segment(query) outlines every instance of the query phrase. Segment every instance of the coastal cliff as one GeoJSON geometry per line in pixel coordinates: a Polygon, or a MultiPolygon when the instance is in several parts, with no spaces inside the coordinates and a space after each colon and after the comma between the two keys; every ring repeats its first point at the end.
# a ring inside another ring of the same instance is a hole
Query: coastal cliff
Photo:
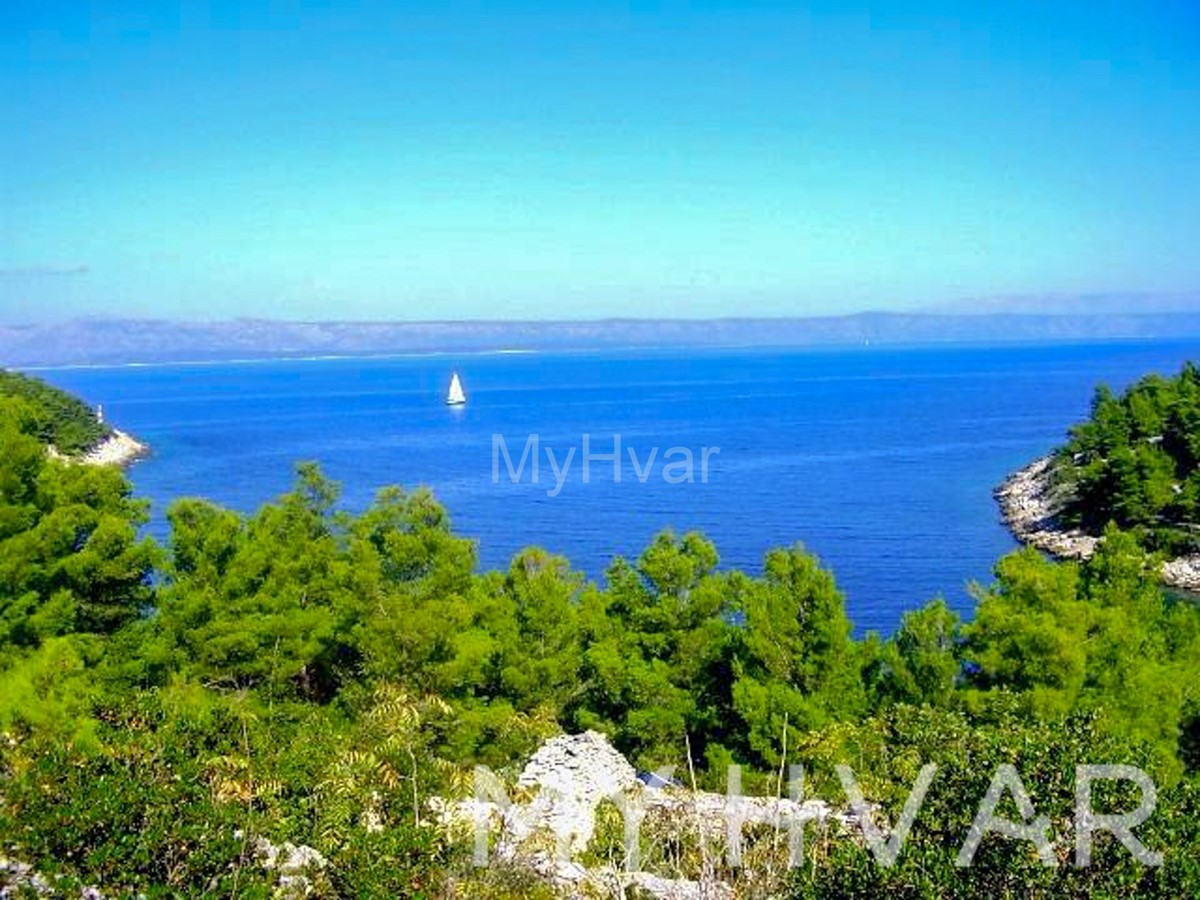
{"type": "MultiPolygon", "coordinates": [[[[1017,539],[1059,558],[1070,559],[1086,559],[1093,553],[1100,539],[1081,530],[1063,525],[1058,516],[1071,498],[1070,493],[1055,482],[1052,457],[1046,456],[1038,459],[1009,476],[994,491],[1006,525],[1017,539]]],[[[1161,577],[1166,585],[1188,591],[1200,591],[1200,555],[1190,555],[1167,560],[1162,564],[1161,577]]]]}

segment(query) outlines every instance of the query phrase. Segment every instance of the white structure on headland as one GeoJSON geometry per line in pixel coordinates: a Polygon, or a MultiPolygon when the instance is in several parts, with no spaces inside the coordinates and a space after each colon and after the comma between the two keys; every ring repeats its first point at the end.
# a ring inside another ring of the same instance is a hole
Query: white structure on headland
{"type": "Polygon", "coordinates": [[[102,404],[98,404],[96,410],[96,421],[101,424],[104,424],[104,419],[103,408],[102,404]]]}

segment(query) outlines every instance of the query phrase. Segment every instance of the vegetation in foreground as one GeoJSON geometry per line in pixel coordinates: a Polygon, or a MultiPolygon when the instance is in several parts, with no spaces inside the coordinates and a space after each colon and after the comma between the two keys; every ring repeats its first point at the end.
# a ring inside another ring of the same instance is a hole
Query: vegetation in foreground
{"type": "Polygon", "coordinates": [[[769,790],[780,765],[802,762],[810,773],[808,792],[842,801],[832,766],[848,761],[894,822],[923,762],[942,768],[896,867],[882,868],[853,842],[810,842],[805,866],[768,883],[744,879],[743,896],[1187,896],[1199,893],[1200,612],[1163,595],[1137,537],[1113,527],[1088,563],[1055,563],[1028,549],[1001,559],[967,626],[939,599],[907,615],[895,635],[855,640],[833,577],[799,546],[769,552],[761,575],[719,570],[715,547],[701,535],[661,533],[636,560],[617,560],[601,586],[587,581],[560,558],[532,548],[517,555],[507,571],[477,573],[473,543],[454,535],[444,509],[426,492],[388,488],[359,516],[339,510],[337,490],[312,464],[299,466],[294,490],[248,517],[193,498],[173,504],[166,547],[138,537],[146,512],[116,468],[63,465],[45,453],[44,411],[33,397],[0,397],[0,854],[29,863],[62,885],[97,884],[114,897],[267,897],[278,884],[255,854],[255,836],[313,846],[330,860],[315,895],[334,897],[530,896],[531,882],[470,867],[470,851],[429,824],[425,799],[468,794],[474,762],[510,772],[546,737],[563,729],[599,728],[640,767],[693,763],[701,783],[722,789],[726,763],[744,764],[748,790],[769,790]],[[1160,785],[1159,809],[1138,835],[1167,858],[1162,868],[1140,867],[1115,841],[1104,844],[1090,869],[1069,866],[1074,765],[1095,762],[1140,764],[1160,785]],[[1029,844],[990,836],[967,873],[953,861],[997,763],[1016,764],[1035,803],[1063,837],[1058,868],[1042,867],[1029,844]]]}

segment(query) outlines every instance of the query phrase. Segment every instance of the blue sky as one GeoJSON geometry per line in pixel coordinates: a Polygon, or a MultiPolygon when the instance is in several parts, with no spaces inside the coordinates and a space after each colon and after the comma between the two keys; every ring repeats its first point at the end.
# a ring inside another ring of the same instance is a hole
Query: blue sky
{"type": "Polygon", "coordinates": [[[16,0],[0,23],[0,319],[15,322],[86,315],[388,319],[639,316],[790,315],[908,307],[968,296],[1109,291],[1188,291],[1200,288],[1200,12],[1194,2],[521,4],[23,2],[16,0]]]}

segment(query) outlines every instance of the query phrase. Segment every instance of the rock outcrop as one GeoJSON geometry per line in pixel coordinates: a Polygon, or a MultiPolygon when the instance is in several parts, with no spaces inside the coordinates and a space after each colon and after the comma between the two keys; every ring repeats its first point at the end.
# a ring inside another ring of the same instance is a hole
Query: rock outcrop
{"type": "Polygon", "coordinates": [[[542,828],[548,830],[564,842],[569,853],[576,854],[586,849],[594,834],[596,809],[600,802],[636,790],[640,783],[635,769],[602,735],[593,731],[575,735],[563,735],[547,741],[527,763],[516,784],[518,791],[533,793],[533,799],[527,804],[513,804],[504,815],[504,836],[506,841],[520,843],[542,828]]]}
{"type": "Polygon", "coordinates": [[[619,837],[630,818],[651,842],[674,844],[689,841],[719,857],[726,850],[731,821],[737,834],[765,827],[777,837],[776,844],[786,853],[788,829],[813,823],[823,828],[835,827],[852,840],[862,835],[855,814],[834,811],[821,800],[796,801],[783,798],[729,796],[673,786],[647,787],[633,767],[599,732],[588,732],[551,738],[535,753],[515,783],[512,801],[491,802],[479,799],[452,803],[436,800],[430,804],[442,826],[452,831],[479,826],[486,830],[493,846],[493,859],[527,868],[568,897],[622,895],[634,886],[644,895],[669,900],[718,900],[734,896],[732,887],[711,876],[688,878],[635,869],[617,862],[594,864],[594,843],[598,838],[598,810],[603,802],[611,802],[621,813],[619,837]],[[593,866],[583,862],[592,850],[593,866]]]}
{"type": "Polygon", "coordinates": [[[82,456],[80,461],[86,464],[97,465],[113,465],[126,466],[149,454],[149,447],[126,433],[115,429],[110,436],[82,456]]]}
{"type": "Polygon", "coordinates": [[[1080,559],[1089,557],[1094,551],[1098,539],[1078,529],[1066,528],[1057,519],[1070,497],[1054,484],[1052,457],[1042,457],[1007,478],[995,491],[1005,522],[1017,539],[1061,558],[1080,559]]]}
{"type": "Polygon", "coordinates": [[[150,454],[150,447],[124,432],[115,429],[109,436],[83,454],[73,455],[64,454],[52,445],[47,447],[47,452],[50,457],[63,461],[88,465],[114,465],[125,467],[150,454]]]}
{"type": "Polygon", "coordinates": [[[274,895],[281,900],[302,900],[314,893],[328,864],[326,859],[316,850],[310,847],[286,842],[281,845],[276,845],[266,838],[259,837],[254,843],[257,859],[262,868],[277,875],[277,884],[274,895]]]}
{"type": "Polygon", "coordinates": [[[16,900],[16,898],[41,897],[77,897],[81,900],[103,900],[104,896],[98,888],[87,886],[66,894],[59,890],[50,879],[34,870],[30,865],[0,856],[0,900],[16,900]]]}
{"type": "MultiPolygon", "coordinates": [[[[1093,554],[1100,539],[1077,528],[1066,527],[1058,520],[1071,495],[1055,482],[1052,457],[1042,457],[1007,478],[995,491],[1005,522],[1017,539],[1057,557],[1067,559],[1086,559],[1093,554]]],[[[1163,582],[1169,586],[1189,591],[1200,591],[1200,556],[1184,556],[1164,562],[1160,574],[1163,582]]]]}

